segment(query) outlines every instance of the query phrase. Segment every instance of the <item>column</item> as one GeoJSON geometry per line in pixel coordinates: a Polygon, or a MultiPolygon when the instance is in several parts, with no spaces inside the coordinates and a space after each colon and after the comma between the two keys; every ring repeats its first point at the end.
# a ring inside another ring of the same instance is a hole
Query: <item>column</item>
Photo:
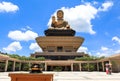
{"type": "Polygon", "coordinates": [[[99,71],[99,63],[97,61],[97,71],[99,71]]]}
{"type": "MultiPolygon", "coordinates": [[[[109,63],[111,70],[112,73],[112,64],[110,60],[109,59],[109,63]]],[[[118,68],[118,70],[119,70],[119,69],[118,68]]]]}
{"type": "Polygon", "coordinates": [[[28,62],[29,70],[30,71],[31,71],[31,67],[32,63],[30,62],[28,62]]]}
{"type": "Polygon", "coordinates": [[[88,67],[88,71],[90,71],[89,67],[89,63],[87,63],[88,67]]]}
{"type": "Polygon", "coordinates": [[[81,63],[79,63],[79,69],[81,72],[81,63]]]}
{"type": "Polygon", "coordinates": [[[45,71],[47,71],[47,63],[45,63],[45,71]]]}
{"type": "Polygon", "coordinates": [[[73,71],[73,62],[71,65],[71,71],[73,71]]]}
{"type": "Polygon", "coordinates": [[[105,71],[104,65],[104,61],[103,60],[102,65],[103,71],[105,71]]]}
{"type": "Polygon", "coordinates": [[[19,71],[21,71],[21,65],[22,63],[20,61],[19,66],[19,71]]]}
{"type": "Polygon", "coordinates": [[[6,60],[5,65],[5,70],[4,70],[6,73],[8,66],[8,60],[6,60]]]}
{"type": "Polygon", "coordinates": [[[17,62],[13,61],[13,71],[15,71],[15,63],[17,62]]]}
{"type": "Polygon", "coordinates": [[[31,67],[31,63],[29,61],[28,63],[29,69],[31,67]]]}

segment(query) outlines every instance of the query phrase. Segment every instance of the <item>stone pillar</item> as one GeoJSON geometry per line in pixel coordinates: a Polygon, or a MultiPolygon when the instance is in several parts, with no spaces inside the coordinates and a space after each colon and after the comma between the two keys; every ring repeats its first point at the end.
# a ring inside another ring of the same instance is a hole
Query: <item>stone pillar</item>
{"type": "Polygon", "coordinates": [[[8,61],[7,59],[5,63],[5,67],[4,71],[6,72],[8,68],[8,61]]]}
{"type": "Polygon", "coordinates": [[[20,61],[19,66],[19,71],[21,71],[21,67],[22,63],[20,61]]]}
{"type": "Polygon", "coordinates": [[[88,71],[90,71],[89,67],[89,63],[87,63],[88,67],[88,71]]]}
{"type": "Polygon", "coordinates": [[[71,65],[71,71],[73,71],[73,62],[71,65]]]}
{"type": "Polygon", "coordinates": [[[11,70],[15,71],[15,63],[17,62],[13,61],[13,69],[11,70]]]}
{"type": "Polygon", "coordinates": [[[79,69],[81,72],[81,63],[79,63],[79,69]]]}
{"type": "Polygon", "coordinates": [[[47,63],[45,63],[45,71],[47,71],[47,63]]]}
{"type": "MultiPolygon", "coordinates": [[[[110,60],[109,59],[109,64],[112,72],[112,64],[110,60]]],[[[119,72],[119,69],[118,70],[119,72]]]]}
{"type": "Polygon", "coordinates": [[[30,69],[31,66],[31,63],[29,61],[28,65],[30,69]]]}
{"type": "Polygon", "coordinates": [[[104,61],[103,60],[102,65],[103,71],[105,71],[104,65],[104,61]]]}
{"type": "Polygon", "coordinates": [[[99,63],[97,61],[97,71],[99,71],[99,63]]]}

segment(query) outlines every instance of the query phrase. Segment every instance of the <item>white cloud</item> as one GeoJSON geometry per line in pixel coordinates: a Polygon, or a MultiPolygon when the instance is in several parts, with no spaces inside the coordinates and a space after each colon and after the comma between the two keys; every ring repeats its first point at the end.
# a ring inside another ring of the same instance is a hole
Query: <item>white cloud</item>
{"type": "Polygon", "coordinates": [[[81,46],[78,50],[77,52],[81,52],[88,53],[88,48],[86,47],[81,46]]]}
{"type": "Polygon", "coordinates": [[[120,45],[120,38],[116,36],[115,35],[112,39],[112,41],[115,41],[119,43],[120,45]]]}
{"type": "Polygon", "coordinates": [[[97,1],[93,1],[94,6],[95,5],[99,3],[97,1]]]}
{"type": "Polygon", "coordinates": [[[120,50],[116,50],[115,53],[115,54],[120,53],[120,50]]]}
{"type": "Polygon", "coordinates": [[[30,50],[34,50],[34,52],[42,52],[42,50],[38,45],[37,43],[31,43],[31,45],[29,47],[30,50]]]}
{"type": "Polygon", "coordinates": [[[11,52],[16,52],[17,50],[21,50],[22,48],[21,44],[19,43],[21,42],[12,42],[12,43],[8,45],[8,46],[3,48],[3,51],[10,53],[11,52]]]}
{"type": "MultiPolygon", "coordinates": [[[[112,6],[113,3],[111,2],[107,2],[102,4],[103,7],[101,9],[101,7],[97,9],[98,8],[95,8],[92,4],[88,3],[82,4],[84,5],[80,5],[73,7],[69,8],[63,7],[60,9],[64,11],[64,19],[69,22],[70,25],[72,29],[76,30],[78,32],[83,32],[93,34],[97,33],[93,30],[93,27],[91,21],[93,18],[94,20],[96,16],[99,11],[108,10],[108,8],[112,6]],[[110,4],[111,3],[111,6],[110,4]]],[[[52,19],[49,19],[48,26],[50,26],[51,20],[52,19]]],[[[51,15],[56,15],[56,12],[55,12],[51,15]]],[[[97,6],[97,1],[96,4],[97,6]]],[[[93,4],[95,4],[94,2],[93,4]]]]}
{"type": "Polygon", "coordinates": [[[109,48],[104,46],[102,46],[99,51],[98,49],[95,53],[95,55],[100,56],[106,56],[107,57],[113,55],[111,54],[116,54],[116,50],[114,49],[109,48]]]}
{"type": "Polygon", "coordinates": [[[18,31],[20,30],[16,30],[14,31],[10,31],[8,35],[8,37],[14,40],[23,41],[35,40],[36,37],[38,37],[38,34],[32,31],[28,30],[26,32],[18,31]]]}
{"type": "Polygon", "coordinates": [[[68,21],[71,26],[71,28],[75,29],[77,32],[84,32],[92,34],[93,34],[97,33],[92,29],[91,20],[95,18],[95,16],[97,13],[97,9],[96,9],[89,4],[85,4],[87,5],[81,5],[73,7],[75,8],[65,9],[63,6],[62,10],[64,11],[65,15],[65,20],[69,20],[68,21]]]}
{"type": "Polygon", "coordinates": [[[83,0],[81,0],[81,2],[86,2],[83,0]]]}
{"type": "Polygon", "coordinates": [[[107,51],[109,49],[106,47],[102,46],[101,49],[103,51],[107,51]]]}
{"type": "Polygon", "coordinates": [[[111,56],[107,53],[101,52],[98,52],[95,54],[99,57],[104,56],[106,57],[111,56]]]}
{"type": "Polygon", "coordinates": [[[14,3],[8,2],[1,2],[0,5],[0,12],[15,12],[20,9],[19,8],[18,6],[13,4],[14,3]]]}
{"type": "Polygon", "coordinates": [[[21,28],[21,30],[25,31],[29,30],[31,30],[33,29],[29,26],[25,26],[24,28],[21,28]]]}
{"type": "Polygon", "coordinates": [[[90,51],[89,51],[87,47],[80,47],[77,52],[83,52],[92,56],[98,56],[99,57],[103,56],[108,57],[114,54],[120,53],[120,50],[118,49],[114,49],[103,46],[102,47],[101,45],[100,50],[98,50],[92,51],[94,50],[90,51]]]}
{"type": "MultiPolygon", "coordinates": [[[[72,8],[67,8],[63,7],[60,9],[64,11],[64,19],[68,21],[72,29],[76,30],[78,32],[84,32],[92,34],[93,34],[97,33],[92,29],[91,21],[90,23],[91,19],[94,19],[96,14],[97,14],[97,9],[90,5],[90,4],[87,4],[83,5],[79,5],[72,8]]],[[[51,22],[51,19],[48,24],[49,26],[51,22]]],[[[54,15],[56,13],[55,11],[54,15]]]]}
{"type": "Polygon", "coordinates": [[[109,8],[113,6],[113,2],[110,1],[103,3],[101,8],[100,6],[98,10],[101,11],[108,11],[109,8]]]}

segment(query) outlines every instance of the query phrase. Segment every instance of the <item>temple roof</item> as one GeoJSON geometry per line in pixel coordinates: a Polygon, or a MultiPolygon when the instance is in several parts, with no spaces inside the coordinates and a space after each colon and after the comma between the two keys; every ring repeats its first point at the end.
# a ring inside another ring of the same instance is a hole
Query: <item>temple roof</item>
{"type": "Polygon", "coordinates": [[[38,44],[42,49],[47,47],[50,46],[71,46],[75,49],[74,50],[78,51],[77,50],[82,44],[84,40],[84,38],[82,37],[66,36],[48,36],[44,37],[40,36],[36,38],[36,41],[38,44]]]}

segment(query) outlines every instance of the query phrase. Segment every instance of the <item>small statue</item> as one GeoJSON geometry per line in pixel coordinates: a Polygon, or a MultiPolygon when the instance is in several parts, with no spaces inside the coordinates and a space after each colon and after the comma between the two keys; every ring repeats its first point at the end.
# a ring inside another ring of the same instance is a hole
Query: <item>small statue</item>
{"type": "Polygon", "coordinates": [[[58,10],[57,13],[57,22],[55,16],[52,16],[52,20],[51,27],[52,27],[56,29],[70,29],[70,27],[67,21],[64,21],[63,16],[64,18],[64,12],[62,10],[58,10]]]}
{"type": "Polygon", "coordinates": [[[41,64],[32,64],[30,73],[42,73],[42,69],[40,65],[41,64]]]}

